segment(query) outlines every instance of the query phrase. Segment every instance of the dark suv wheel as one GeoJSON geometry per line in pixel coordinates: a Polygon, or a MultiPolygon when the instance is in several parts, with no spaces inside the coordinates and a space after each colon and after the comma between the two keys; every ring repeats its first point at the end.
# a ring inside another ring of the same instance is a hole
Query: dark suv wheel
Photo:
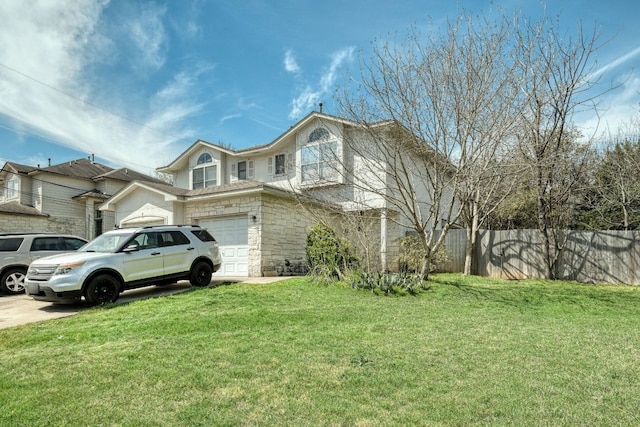
{"type": "Polygon", "coordinates": [[[93,305],[103,304],[115,302],[118,299],[121,287],[119,281],[114,277],[108,274],[101,274],[92,278],[85,289],[85,298],[87,302],[93,305]]]}
{"type": "Polygon", "coordinates": [[[211,266],[207,263],[203,261],[198,261],[192,267],[189,280],[192,285],[198,287],[203,287],[209,285],[211,281],[213,272],[211,266]]]}

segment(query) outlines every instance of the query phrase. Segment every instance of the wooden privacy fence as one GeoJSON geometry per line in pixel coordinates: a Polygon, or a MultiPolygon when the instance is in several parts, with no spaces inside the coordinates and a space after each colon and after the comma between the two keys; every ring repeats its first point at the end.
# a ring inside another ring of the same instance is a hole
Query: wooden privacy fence
{"type": "MultiPolygon", "coordinates": [[[[640,285],[640,231],[564,231],[561,236],[565,243],[559,255],[556,271],[557,278],[588,283],[620,283],[640,285]]],[[[544,240],[541,232],[537,230],[510,230],[504,231],[480,230],[475,251],[475,264],[474,273],[482,276],[512,279],[533,278],[547,278],[546,265],[544,259],[544,240]]],[[[449,256],[449,263],[445,270],[451,272],[462,272],[464,268],[466,237],[465,230],[451,230],[446,239],[446,245],[449,256]]]]}

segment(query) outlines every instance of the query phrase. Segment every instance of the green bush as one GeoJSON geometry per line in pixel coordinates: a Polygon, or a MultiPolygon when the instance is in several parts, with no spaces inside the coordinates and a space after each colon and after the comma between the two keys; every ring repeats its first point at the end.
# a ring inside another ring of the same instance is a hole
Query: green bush
{"type": "Polygon", "coordinates": [[[415,275],[405,271],[397,274],[385,273],[370,273],[358,267],[358,261],[350,244],[343,238],[339,238],[335,230],[323,223],[319,223],[311,229],[307,237],[306,255],[311,275],[316,282],[322,284],[328,284],[340,282],[348,285],[354,289],[367,290],[379,295],[413,295],[430,288],[428,284],[415,275]]]}
{"type": "Polygon", "coordinates": [[[334,229],[323,223],[319,223],[312,228],[307,236],[306,255],[311,274],[319,277],[334,278],[342,280],[346,271],[357,266],[357,259],[351,246],[345,239],[339,237],[334,229]]]}
{"type": "MultiPolygon", "coordinates": [[[[414,235],[409,235],[399,239],[400,250],[396,259],[402,271],[417,272],[421,270],[424,256],[424,250],[421,242],[418,236],[414,235]]],[[[448,263],[448,254],[445,246],[440,246],[435,252],[431,254],[429,273],[437,271],[443,267],[448,263]]]]}

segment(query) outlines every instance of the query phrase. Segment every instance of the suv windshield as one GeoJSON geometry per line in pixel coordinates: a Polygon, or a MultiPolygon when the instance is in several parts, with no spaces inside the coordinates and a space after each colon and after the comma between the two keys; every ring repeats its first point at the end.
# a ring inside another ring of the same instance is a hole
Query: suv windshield
{"type": "Polygon", "coordinates": [[[132,230],[125,230],[127,231],[105,233],[97,237],[93,240],[82,247],[79,251],[88,252],[114,252],[120,248],[126,241],[130,239],[133,234],[132,230]]]}

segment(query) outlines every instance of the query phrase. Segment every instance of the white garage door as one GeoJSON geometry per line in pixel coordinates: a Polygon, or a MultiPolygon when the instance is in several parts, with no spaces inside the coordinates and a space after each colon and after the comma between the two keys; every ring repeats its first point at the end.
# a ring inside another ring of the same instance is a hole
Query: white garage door
{"type": "Polygon", "coordinates": [[[216,272],[214,276],[248,276],[248,216],[242,216],[214,220],[200,221],[200,225],[208,230],[219,243],[223,259],[223,264],[221,270],[216,272]]]}

